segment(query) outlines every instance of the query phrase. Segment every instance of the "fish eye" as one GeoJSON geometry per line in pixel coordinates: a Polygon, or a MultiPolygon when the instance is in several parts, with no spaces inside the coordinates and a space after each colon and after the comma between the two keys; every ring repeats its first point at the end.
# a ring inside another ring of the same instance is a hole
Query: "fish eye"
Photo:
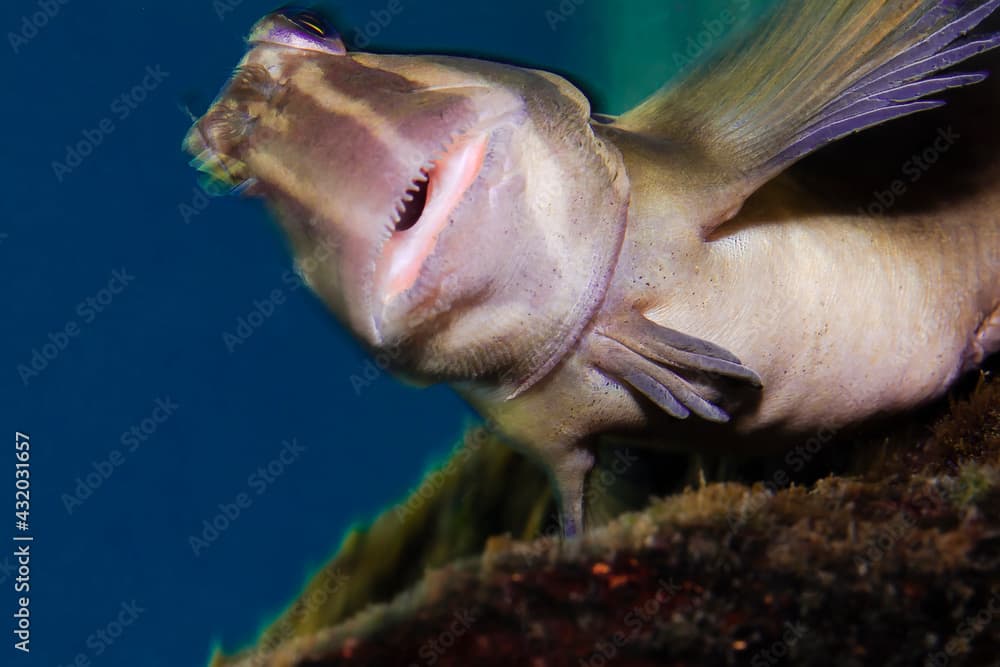
{"type": "Polygon", "coordinates": [[[323,16],[316,12],[311,10],[290,7],[280,10],[278,13],[300,28],[314,36],[324,38],[336,36],[336,31],[332,29],[328,20],[323,16]]]}
{"type": "Polygon", "coordinates": [[[264,18],[254,26],[248,39],[250,43],[266,43],[336,55],[344,55],[348,52],[340,34],[332,27],[332,23],[318,11],[289,6],[277,11],[264,18]]]}

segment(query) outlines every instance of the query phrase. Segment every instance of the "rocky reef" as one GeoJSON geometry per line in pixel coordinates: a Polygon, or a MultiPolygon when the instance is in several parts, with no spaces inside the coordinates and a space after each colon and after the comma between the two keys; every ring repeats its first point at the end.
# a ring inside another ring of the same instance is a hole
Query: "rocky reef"
{"type": "Polygon", "coordinates": [[[232,656],[217,655],[212,666],[481,665],[577,667],[680,665],[1000,665],[1000,383],[983,374],[943,402],[907,420],[851,434],[820,433],[771,459],[741,462],[682,459],[621,448],[607,450],[591,479],[588,512],[605,523],[580,540],[558,541],[547,480],[540,470],[481,430],[472,430],[444,467],[430,475],[410,499],[347,538],[340,552],[253,648],[232,656]]]}

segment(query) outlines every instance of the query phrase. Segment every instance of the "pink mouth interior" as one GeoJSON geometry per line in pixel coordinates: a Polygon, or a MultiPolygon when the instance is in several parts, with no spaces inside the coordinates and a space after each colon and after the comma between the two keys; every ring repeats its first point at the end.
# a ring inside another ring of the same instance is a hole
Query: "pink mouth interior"
{"type": "Polygon", "coordinates": [[[394,298],[414,285],[420,273],[421,268],[436,246],[438,238],[466,193],[478,177],[485,159],[488,142],[487,135],[460,138],[448,152],[434,163],[434,167],[429,173],[426,188],[426,202],[418,218],[401,229],[397,225],[397,230],[387,242],[383,250],[383,266],[379,282],[383,287],[383,293],[386,300],[394,298]]]}

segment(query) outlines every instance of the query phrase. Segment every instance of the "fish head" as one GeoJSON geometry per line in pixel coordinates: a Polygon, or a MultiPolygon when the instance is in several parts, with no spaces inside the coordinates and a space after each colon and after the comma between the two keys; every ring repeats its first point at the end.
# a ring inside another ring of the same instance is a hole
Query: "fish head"
{"type": "Polygon", "coordinates": [[[516,389],[557,362],[558,351],[574,343],[604,294],[623,238],[629,188],[619,152],[593,134],[587,99],[572,85],[553,74],[458,57],[381,55],[349,52],[331,27],[315,14],[283,10],[261,19],[249,35],[249,50],[214,103],[188,134],[185,145],[201,169],[266,202],[288,236],[300,273],[331,310],[369,347],[396,361],[392,369],[417,381],[459,381],[504,376],[502,383],[516,389]]]}

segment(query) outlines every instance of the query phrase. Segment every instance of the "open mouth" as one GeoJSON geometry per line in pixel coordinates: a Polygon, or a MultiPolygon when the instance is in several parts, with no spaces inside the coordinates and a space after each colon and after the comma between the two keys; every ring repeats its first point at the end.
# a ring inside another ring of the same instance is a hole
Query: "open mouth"
{"type": "Polygon", "coordinates": [[[479,133],[463,136],[455,140],[449,149],[426,168],[422,168],[396,209],[393,233],[383,248],[378,280],[386,300],[391,299],[413,287],[427,258],[433,253],[440,235],[467,192],[477,179],[483,167],[488,145],[488,135],[479,133]]]}

